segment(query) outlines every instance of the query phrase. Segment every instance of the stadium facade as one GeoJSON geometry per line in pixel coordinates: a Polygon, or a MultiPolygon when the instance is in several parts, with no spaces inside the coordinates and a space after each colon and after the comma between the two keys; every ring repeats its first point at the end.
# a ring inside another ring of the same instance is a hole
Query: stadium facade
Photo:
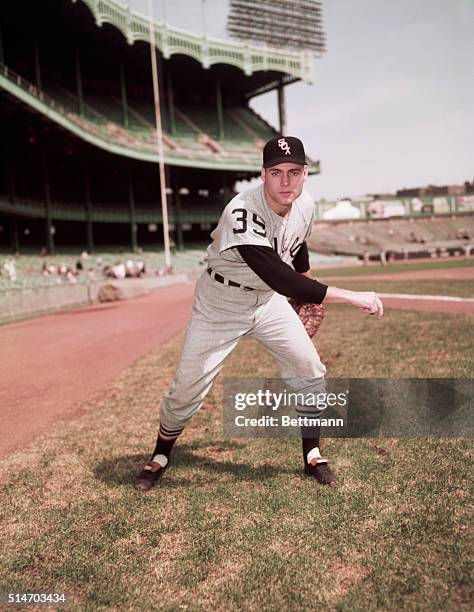
{"type": "MultiPolygon", "coordinates": [[[[0,122],[2,137],[0,187],[0,247],[15,252],[77,248],[93,249],[114,246],[130,249],[159,246],[162,240],[157,136],[151,74],[149,20],[113,0],[50,0],[14,2],[8,0],[0,4],[0,122]]],[[[284,130],[284,86],[297,81],[312,82],[312,57],[309,52],[281,50],[245,43],[212,39],[157,22],[153,24],[159,75],[164,154],[170,227],[179,248],[187,241],[206,238],[234,191],[236,181],[258,176],[263,142],[284,130]],[[280,126],[271,126],[250,108],[249,102],[255,95],[274,90],[278,92],[280,126]]],[[[319,164],[311,161],[310,172],[319,172],[319,164]]]]}

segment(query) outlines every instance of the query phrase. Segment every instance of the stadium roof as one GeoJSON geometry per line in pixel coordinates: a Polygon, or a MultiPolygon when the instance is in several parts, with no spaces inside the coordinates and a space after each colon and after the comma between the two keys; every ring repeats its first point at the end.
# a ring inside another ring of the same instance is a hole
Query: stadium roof
{"type": "MultiPolygon", "coordinates": [[[[240,68],[247,77],[257,72],[266,71],[278,72],[308,83],[312,83],[313,58],[310,52],[271,48],[265,45],[250,44],[212,38],[190,32],[186,30],[170,26],[163,21],[155,21],[155,44],[166,60],[175,54],[183,54],[194,58],[205,68],[218,64],[228,64],[240,68]]],[[[121,31],[130,45],[138,41],[150,42],[149,21],[146,17],[125,7],[116,0],[80,0],[90,9],[98,26],[109,23],[121,31]]],[[[74,4],[78,0],[71,0],[74,4]]]]}

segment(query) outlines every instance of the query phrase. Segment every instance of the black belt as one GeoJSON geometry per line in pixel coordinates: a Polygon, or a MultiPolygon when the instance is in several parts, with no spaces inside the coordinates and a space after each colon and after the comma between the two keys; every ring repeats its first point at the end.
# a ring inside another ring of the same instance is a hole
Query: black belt
{"type": "Polygon", "coordinates": [[[241,288],[247,291],[252,291],[255,289],[248,287],[244,286],[234,281],[225,279],[222,275],[212,270],[211,268],[207,268],[207,271],[210,276],[218,282],[225,285],[230,286],[241,288]]]}

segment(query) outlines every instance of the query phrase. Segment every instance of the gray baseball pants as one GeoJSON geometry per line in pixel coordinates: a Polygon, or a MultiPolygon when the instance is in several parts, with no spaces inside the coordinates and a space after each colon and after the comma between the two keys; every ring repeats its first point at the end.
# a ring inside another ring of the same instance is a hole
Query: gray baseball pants
{"type": "MultiPolygon", "coordinates": [[[[160,421],[167,431],[179,432],[184,428],[191,417],[201,406],[215,379],[224,365],[224,361],[244,336],[254,337],[272,354],[279,364],[281,377],[290,388],[297,393],[311,394],[324,393],[325,389],[324,375],[326,371],[316,349],[299,318],[285,297],[273,291],[249,291],[242,288],[221,284],[204,272],[197,282],[191,319],[187,327],[182,353],[173,383],[161,402],[160,421]]],[[[314,407],[296,406],[296,412],[303,416],[319,416],[321,411],[314,407]]]]}

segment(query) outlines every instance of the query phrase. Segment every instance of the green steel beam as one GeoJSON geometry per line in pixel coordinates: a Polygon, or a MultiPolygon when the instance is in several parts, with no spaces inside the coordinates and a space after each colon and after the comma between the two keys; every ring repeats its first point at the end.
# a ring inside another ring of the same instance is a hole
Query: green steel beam
{"type": "Polygon", "coordinates": [[[36,87],[40,90],[42,89],[41,68],[40,64],[39,45],[37,36],[35,36],[33,43],[34,58],[35,78],[36,87]]]}
{"type": "Polygon", "coordinates": [[[173,80],[170,71],[167,76],[167,104],[168,108],[169,128],[170,134],[173,136],[176,132],[176,127],[174,107],[173,80]]]}
{"type": "Polygon", "coordinates": [[[129,205],[130,217],[129,224],[130,222],[131,242],[131,248],[132,252],[137,252],[137,226],[136,219],[135,200],[132,171],[129,164],[127,171],[128,177],[128,189],[129,205]]]}
{"type": "Polygon", "coordinates": [[[46,246],[47,252],[50,254],[54,254],[54,248],[52,207],[51,202],[50,178],[47,158],[43,154],[41,161],[43,181],[44,195],[45,226],[46,246]]]}
{"type": "Polygon", "coordinates": [[[84,187],[85,205],[86,227],[87,247],[87,251],[92,254],[94,251],[93,220],[91,197],[90,196],[90,182],[89,167],[90,166],[86,165],[84,171],[84,187]]]}
{"type": "Polygon", "coordinates": [[[218,136],[219,140],[223,140],[225,138],[224,123],[223,108],[222,93],[220,80],[217,76],[215,84],[216,90],[216,101],[218,124],[218,136]]]}
{"type": "Polygon", "coordinates": [[[281,82],[278,88],[278,102],[279,124],[279,131],[280,135],[285,136],[286,134],[286,116],[285,97],[284,84],[281,82]]]}
{"type": "Polygon", "coordinates": [[[122,109],[123,125],[125,128],[129,128],[128,106],[126,85],[126,81],[124,61],[122,59],[120,62],[120,79],[121,101],[122,109]]]}
{"type": "Polygon", "coordinates": [[[20,251],[19,237],[18,226],[18,220],[14,217],[11,222],[11,243],[12,253],[19,253],[20,251]]]}
{"type": "Polygon", "coordinates": [[[75,53],[75,68],[76,86],[78,105],[78,112],[81,117],[84,117],[84,103],[83,92],[82,79],[81,64],[80,57],[79,48],[76,44],[75,53]]]}
{"type": "Polygon", "coordinates": [[[2,65],[5,61],[3,45],[2,26],[1,21],[0,24],[0,62],[2,65]]]}
{"type": "Polygon", "coordinates": [[[180,251],[184,250],[184,245],[182,225],[182,220],[181,199],[179,191],[179,177],[178,170],[175,170],[172,183],[174,200],[175,214],[176,219],[175,223],[176,227],[176,239],[177,249],[180,251]]]}

